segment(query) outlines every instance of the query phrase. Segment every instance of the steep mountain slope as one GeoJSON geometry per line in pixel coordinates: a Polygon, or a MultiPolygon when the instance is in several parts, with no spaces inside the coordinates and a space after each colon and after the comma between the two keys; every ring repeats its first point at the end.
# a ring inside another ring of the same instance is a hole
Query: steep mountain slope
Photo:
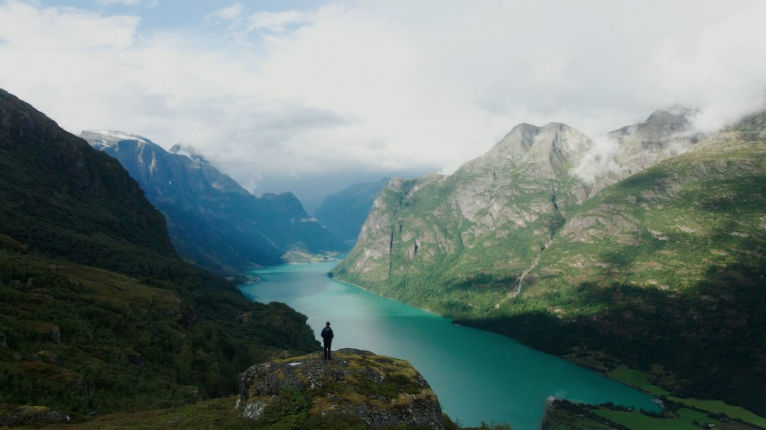
{"type": "Polygon", "coordinates": [[[84,141],[63,131],[52,121],[3,90],[0,95],[0,167],[4,173],[0,177],[0,223],[3,235],[27,245],[30,251],[54,255],[72,254],[78,263],[110,268],[122,268],[134,254],[173,257],[175,253],[168,238],[162,215],[144,198],[138,184],[110,157],[92,150],[84,141]]]}
{"type": "Polygon", "coordinates": [[[526,124],[519,125],[485,155],[466,164],[450,177],[432,175],[412,180],[394,179],[378,197],[353,251],[334,271],[339,278],[375,288],[380,292],[411,300],[458,291],[464,296],[464,303],[449,305],[463,307],[484,296],[486,290],[507,290],[510,283],[534,266],[540,252],[550,242],[552,235],[562,226],[567,213],[586,198],[588,186],[567,170],[578,163],[591,146],[591,141],[583,134],[563,124],[552,123],[540,128],[526,124]],[[474,283],[483,284],[481,289],[471,288],[474,283]]]}
{"type": "MultiPolygon", "coordinates": [[[[535,318],[552,331],[556,326],[580,334],[564,342],[557,338],[559,352],[574,351],[578,345],[607,352],[647,371],[658,364],[668,370],[656,372],[657,381],[683,394],[724,399],[766,414],[766,390],[760,382],[766,377],[766,223],[766,113],[748,118],[737,126],[703,139],[691,152],[670,159],[614,185],[580,207],[545,254],[518,302],[539,312],[535,318]]],[[[503,303],[497,313],[519,315],[517,304],[503,303]]],[[[547,336],[538,334],[535,341],[510,325],[507,330],[536,344],[547,336]]]]}
{"type": "Polygon", "coordinates": [[[314,214],[318,221],[330,231],[343,240],[352,243],[356,241],[363,225],[372,207],[375,198],[388,183],[391,178],[383,178],[380,182],[355,184],[327,197],[314,214]]]}
{"type": "Polygon", "coordinates": [[[258,265],[279,264],[284,253],[295,248],[315,253],[345,250],[345,245],[308,216],[292,194],[266,195],[260,199],[253,196],[227,175],[221,173],[201,156],[186,153],[177,146],[170,153],[143,137],[120,132],[88,131],[81,134],[94,147],[116,158],[139,183],[146,193],[146,197],[167,217],[169,233],[177,250],[182,256],[221,273],[236,274],[258,265]]]}
{"type": "Polygon", "coordinates": [[[644,126],[633,126],[632,139],[622,139],[622,158],[639,161],[611,172],[641,171],[609,186],[619,175],[591,184],[571,174],[588,158],[589,140],[574,133],[545,134],[527,125],[518,126],[487,154],[467,164],[450,177],[430,176],[410,181],[395,180],[378,196],[355,249],[334,272],[334,276],[389,296],[426,307],[465,323],[506,334],[534,346],[607,371],[620,362],[648,372],[654,383],[683,394],[723,399],[766,414],[766,392],[760,383],[766,375],[765,302],[766,280],[766,158],[764,114],[750,117],[737,126],[703,138],[686,133],[683,117],[655,113],[644,126]]]}
{"type": "Polygon", "coordinates": [[[178,260],[171,245],[162,216],[144,197],[140,187],[114,159],[91,148],[86,142],[64,131],[44,115],[5,91],[0,90],[0,166],[6,174],[0,175],[0,382],[0,409],[19,404],[43,405],[84,414],[143,407],[156,407],[182,404],[203,397],[227,395],[236,391],[236,376],[246,367],[284,352],[310,352],[318,348],[304,316],[281,304],[266,305],[248,302],[229,281],[178,260]]]}

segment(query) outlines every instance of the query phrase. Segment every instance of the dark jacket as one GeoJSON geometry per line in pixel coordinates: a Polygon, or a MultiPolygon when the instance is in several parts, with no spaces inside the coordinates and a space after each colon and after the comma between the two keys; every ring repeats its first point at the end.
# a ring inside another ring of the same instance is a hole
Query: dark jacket
{"type": "Polygon", "coordinates": [[[332,329],[328,327],[326,327],[321,331],[321,336],[325,342],[331,342],[334,336],[332,329]]]}

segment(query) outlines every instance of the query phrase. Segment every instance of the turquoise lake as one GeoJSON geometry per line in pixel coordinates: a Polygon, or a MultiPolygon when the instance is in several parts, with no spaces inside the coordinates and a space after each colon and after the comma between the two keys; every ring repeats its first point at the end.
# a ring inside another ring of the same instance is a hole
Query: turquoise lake
{"type": "Polygon", "coordinates": [[[548,396],[562,397],[574,401],[598,404],[607,402],[654,411],[660,410],[649,395],[548,354],[531,349],[501,335],[452,324],[450,320],[417,308],[373,294],[354,286],[334,281],[325,274],[337,263],[324,263],[283,265],[256,271],[263,282],[239,286],[243,293],[252,300],[266,303],[274,301],[283,302],[308,316],[308,322],[319,340],[319,332],[327,320],[331,322],[335,335],[333,349],[356,348],[407,360],[422,373],[438,396],[444,412],[465,426],[477,426],[483,421],[508,422],[516,430],[539,430],[548,396]]]}

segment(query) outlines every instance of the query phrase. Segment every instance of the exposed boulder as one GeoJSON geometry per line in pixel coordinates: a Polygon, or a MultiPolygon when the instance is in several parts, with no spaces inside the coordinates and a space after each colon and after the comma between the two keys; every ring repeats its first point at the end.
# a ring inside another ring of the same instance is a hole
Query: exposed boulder
{"type": "Polygon", "coordinates": [[[371,352],[353,349],[341,349],[334,353],[333,361],[324,361],[321,353],[259,364],[249,368],[240,377],[240,396],[235,405],[243,417],[257,420],[268,416],[269,410],[279,408],[288,396],[301,393],[306,401],[306,408],[309,415],[345,419],[357,419],[374,428],[404,425],[408,428],[444,429],[444,423],[438,399],[422,375],[406,361],[377,355],[371,352]]]}
{"type": "Polygon", "coordinates": [[[42,425],[61,423],[68,423],[73,420],[68,414],[48,408],[44,406],[21,406],[9,409],[4,408],[0,404],[0,427],[6,427],[29,426],[38,427],[42,425]]]}
{"type": "Polygon", "coordinates": [[[61,340],[61,335],[60,330],[58,326],[52,326],[50,331],[45,335],[45,340],[48,342],[55,344],[60,344],[61,340]]]}

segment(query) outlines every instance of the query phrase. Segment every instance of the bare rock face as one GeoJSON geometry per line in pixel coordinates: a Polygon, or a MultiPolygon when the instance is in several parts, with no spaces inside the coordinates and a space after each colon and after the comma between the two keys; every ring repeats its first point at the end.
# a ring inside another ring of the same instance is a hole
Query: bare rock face
{"type": "Polygon", "coordinates": [[[70,416],[62,412],[54,410],[44,406],[20,406],[10,410],[0,409],[0,427],[7,427],[30,426],[36,428],[44,425],[69,423],[72,420],[70,416]]]}
{"type": "Polygon", "coordinates": [[[402,299],[409,278],[432,278],[434,273],[443,274],[446,268],[455,273],[447,276],[446,283],[456,282],[471,287],[475,286],[474,272],[491,273],[491,278],[503,281],[501,285],[492,286],[499,300],[516,287],[509,280],[519,278],[534,265],[539,253],[563,224],[570,210],[589,198],[590,186],[570,172],[593,147],[592,141],[582,133],[564,124],[550,123],[541,127],[528,124],[519,124],[488,152],[462,166],[451,176],[430,175],[415,179],[393,179],[377,197],[354,250],[332,272],[338,279],[362,285],[386,296],[402,299]],[[486,252],[491,248],[493,254],[489,259],[486,252]]]}
{"type": "Polygon", "coordinates": [[[258,420],[268,415],[270,408],[278,409],[289,396],[302,393],[304,399],[310,398],[310,406],[306,406],[309,414],[332,418],[361,420],[372,428],[379,428],[402,425],[411,428],[445,429],[438,399],[420,373],[405,361],[355,349],[342,349],[335,352],[331,361],[322,360],[322,353],[264,363],[250,367],[240,377],[240,396],[235,405],[243,417],[258,420]]]}

